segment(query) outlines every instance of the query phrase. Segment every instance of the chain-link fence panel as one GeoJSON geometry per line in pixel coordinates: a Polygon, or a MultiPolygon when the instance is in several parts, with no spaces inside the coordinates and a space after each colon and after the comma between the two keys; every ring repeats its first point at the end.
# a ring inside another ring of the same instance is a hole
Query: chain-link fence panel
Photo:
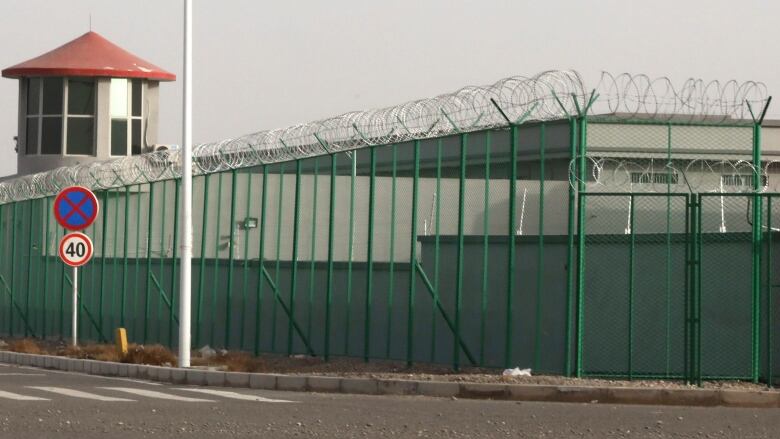
{"type": "Polygon", "coordinates": [[[702,379],[753,379],[753,368],[757,366],[757,332],[759,288],[753,278],[757,256],[754,252],[753,229],[753,204],[759,197],[736,194],[722,195],[702,194],[700,198],[699,232],[699,248],[700,266],[697,319],[700,324],[698,346],[698,370],[702,379]]]}
{"type": "Polygon", "coordinates": [[[687,249],[687,202],[685,196],[654,194],[581,194],[581,200],[586,206],[585,247],[581,253],[585,276],[580,283],[582,303],[581,367],[584,374],[636,378],[664,377],[677,379],[683,375],[685,366],[685,303],[687,291],[686,253],[687,249]]]}

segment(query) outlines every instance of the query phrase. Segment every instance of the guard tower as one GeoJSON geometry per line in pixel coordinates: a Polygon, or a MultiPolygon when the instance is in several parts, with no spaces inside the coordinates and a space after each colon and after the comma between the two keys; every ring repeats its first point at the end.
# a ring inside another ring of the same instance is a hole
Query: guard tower
{"type": "Polygon", "coordinates": [[[45,54],[2,70],[2,77],[19,79],[18,130],[17,142],[18,174],[24,175],[61,167],[139,154],[153,150],[157,142],[159,81],[175,81],[176,76],[126,51],[94,32],[89,32],[45,54]]]}

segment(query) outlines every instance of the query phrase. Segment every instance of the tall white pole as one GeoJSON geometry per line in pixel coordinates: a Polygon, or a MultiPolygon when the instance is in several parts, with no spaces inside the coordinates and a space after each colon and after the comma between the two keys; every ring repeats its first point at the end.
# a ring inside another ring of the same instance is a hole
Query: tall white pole
{"type": "Polygon", "coordinates": [[[78,267],[73,267],[72,284],[72,291],[73,295],[72,300],[72,344],[74,347],[77,346],[77,334],[78,326],[77,322],[78,312],[78,267]]]}
{"type": "Polygon", "coordinates": [[[190,367],[191,331],[191,263],[193,242],[192,229],[192,0],[184,0],[184,23],[183,114],[183,144],[181,149],[182,167],[182,211],[181,234],[182,238],[180,264],[180,300],[179,319],[180,323],[179,334],[179,367],[190,367]]]}

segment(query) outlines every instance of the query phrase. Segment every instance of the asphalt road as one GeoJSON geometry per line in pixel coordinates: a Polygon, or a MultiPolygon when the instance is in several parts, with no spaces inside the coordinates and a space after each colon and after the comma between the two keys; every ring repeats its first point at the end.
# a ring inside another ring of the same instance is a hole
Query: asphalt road
{"type": "Polygon", "coordinates": [[[334,438],[416,437],[521,438],[776,438],[780,433],[780,411],[771,409],[689,408],[587,404],[565,404],[400,397],[340,395],[167,385],[136,380],[102,377],[13,366],[0,365],[0,438],[145,438],[306,437],[334,438]]]}

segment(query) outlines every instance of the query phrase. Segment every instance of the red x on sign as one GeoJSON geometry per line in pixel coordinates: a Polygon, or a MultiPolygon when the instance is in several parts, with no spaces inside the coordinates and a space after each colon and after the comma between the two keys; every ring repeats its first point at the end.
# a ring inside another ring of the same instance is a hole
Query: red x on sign
{"type": "Polygon", "coordinates": [[[99,208],[98,201],[93,192],[86,188],[78,186],[74,186],[63,189],[57,196],[54,203],[54,214],[56,219],[61,226],[72,231],[76,231],[84,229],[90,226],[97,217],[99,208]]]}

